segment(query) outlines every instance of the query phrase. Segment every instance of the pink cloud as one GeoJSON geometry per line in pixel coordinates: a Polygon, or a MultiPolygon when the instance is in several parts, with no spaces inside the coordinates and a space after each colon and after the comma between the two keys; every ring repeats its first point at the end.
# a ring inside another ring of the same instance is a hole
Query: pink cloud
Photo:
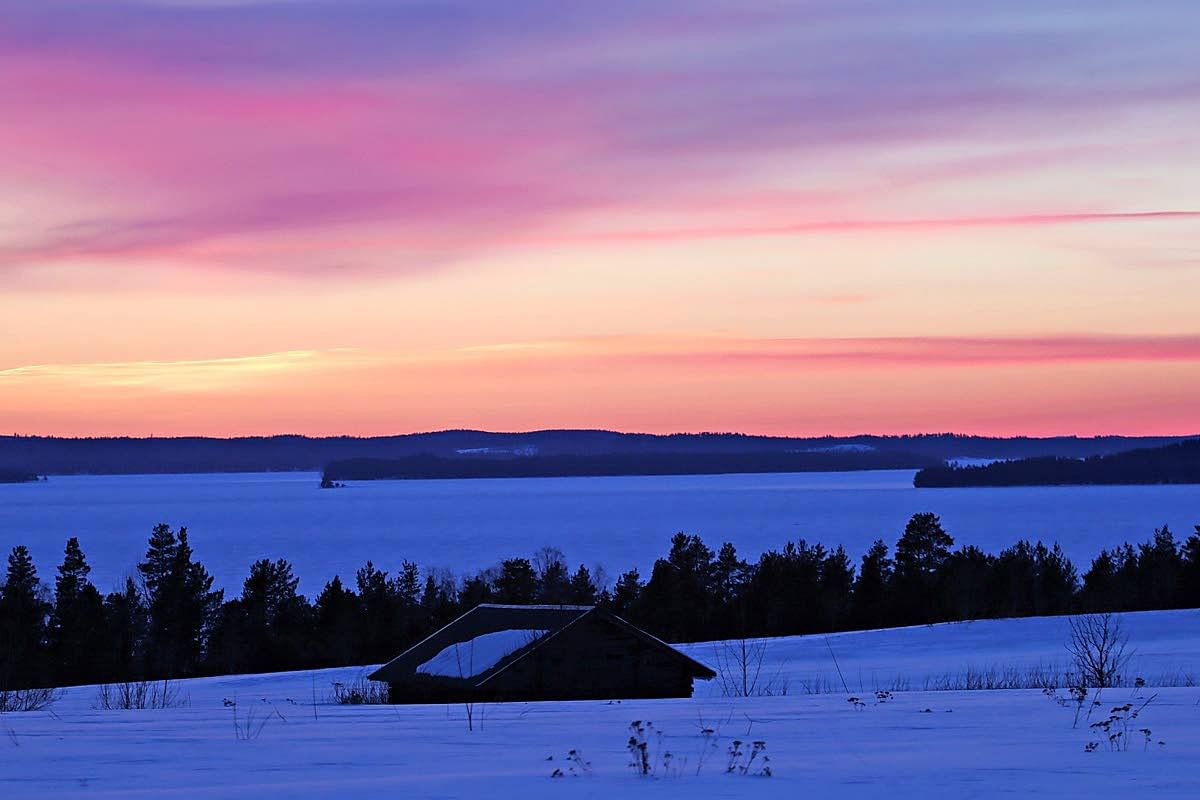
{"type": "Polygon", "coordinates": [[[977,228],[1038,227],[1094,223],[1127,222],[1164,222],[1200,219],[1200,211],[1184,210],[1164,211],[1051,213],[996,216],[899,219],[843,219],[784,222],[772,224],[641,230],[620,230],[553,237],[547,241],[682,241],[698,239],[729,238],[882,231],[932,231],[977,228]]]}
{"type": "MultiPolygon", "coordinates": [[[[935,1],[913,10],[926,24],[906,24],[906,15],[865,16],[836,4],[816,4],[801,17],[780,9],[739,9],[703,3],[545,13],[545,9],[514,4],[515,21],[482,9],[456,9],[480,24],[449,29],[436,11],[372,6],[405,44],[379,50],[384,31],[322,2],[299,9],[269,4],[206,10],[125,5],[68,15],[57,5],[30,4],[0,27],[0,97],[8,123],[0,128],[0,173],[95,195],[95,215],[54,217],[0,243],[0,264],[26,267],[53,261],[170,259],[234,269],[310,272],[321,267],[287,255],[311,242],[310,251],[389,248],[388,269],[405,271],[453,262],[494,246],[801,234],[806,232],[1042,225],[1152,218],[1131,214],[1043,214],[890,220],[829,218],[828,199],[846,194],[833,184],[767,190],[745,177],[766,162],[828,154],[843,158],[903,146],[973,141],[998,125],[1012,149],[983,159],[951,158],[910,175],[907,182],[948,183],[1009,167],[1038,168],[1060,157],[1099,160],[1112,145],[1030,147],[1022,138],[1042,134],[1050,116],[1069,114],[1074,125],[1121,107],[1194,99],[1197,86],[1161,70],[1136,80],[1125,74],[1085,84],[1071,80],[1117,30],[1075,37],[1054,34],[1013,47],[1010,38],[981,19],[971,50],[929,25],[946,10],[935,1]],[[611,230],[575,235],[566,224],[580,214],[646,211],[685,216],[729,214],[732,221],[662,230],[611,230]],[[1070,80],[1019,81],[1031,63],[1070,80]]],[[[1123,37],[1159,22],[1138,20],[1120,31],[1123,37]]],[[[352,267],[359,256],[349,251],[340,260],[352,267]]]]}

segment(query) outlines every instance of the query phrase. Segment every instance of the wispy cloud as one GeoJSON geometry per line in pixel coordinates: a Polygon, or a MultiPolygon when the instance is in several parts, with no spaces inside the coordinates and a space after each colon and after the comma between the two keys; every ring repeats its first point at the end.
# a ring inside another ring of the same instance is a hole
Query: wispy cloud
{"type": "Polygon", "coordinates": [[[360,352],[347,349],[297,350],[247,356],[175,361],[136,361],[101,363],[39,364],[0,369],[0,385],[60,384],[79,389],[128,389],[161,392],[200,393],[247,389],[280,377],[363,364],[366,359],[360,352]]]}
{"type": "Polygon", "coordinates": [[[36,223],[0,240],[0,266],[10,273],[52,263],[184,263],[224,269],[319,274],[336,248],[350,269],[411,272],[456,262],[500,246],[554,243],[796,235],[815,232],[1108,223],[1194,215],[1192,204],[1160,203],[1156,212],[1115,192],[1087,199],[1062,183],[1054,200],[989,206],[987,190],[957,218],[936,211],[900,218],[861,210],[885,207],[889,193],[957,185],[1006,168],[1051,171],[1060,160],[1101,165],[1116,145],[1129,157],[1162,155],[1161,141],[1130,137],[1116,127],[1119,117],[1163,107],[1186,125],[1200,95],[1199,62],[1187,31],[1200,29],[1200,10],[1186,2],[1101,12],[1086,2],[1048,9],[1031,0],[964,14],[953,0],[925,0],[903,6],[834,0],[792,6],[714,1],[598,4],[449,2],[434,5],[376,0],[317,0],[301,3],[172,3],[14,0],[0,23],[0,179],[22,179],[120,213],[63,213],[51,202],[36,223]],[[820,198],[847,181],[837,170],[912,150],[926,153],[889,183],[846,202],[859,213],[833,213],[820,198]],[[694,224],[635,229],[612,225],[581,234],[572,224],[581,216],[644,213],[698,219],[694,224]],[[795,203],[785,210],[766,205],[783,167],[797,177],[784,183],[795,203]],[[963,157],[970,144],[987,150],[986,159],[963,157]],[[1114,49],[1126,54],[1122,69],[1109,64],[1114,49]]]}
{"type": "Polygon", "coordinates": [[[1200,220],[1200,209],[1133,212],[1099,212],[901,219],[842,219],[787,222],[775,224],[758,225],[612,231],[560,236],[554,241],[661,241],[730,238],[883,231],[941,231],[976,228],[1041,227],[1096,223],[1163,222],[1200,220]]]}
{"type": "Polygon", "coordinates": [[[63,384],[83,389],[117,388],[161,392],[198,393],[250,390],[280,378],[327,373],[337,370],[362,370],[389,373],[492,366],[517,369],[563,369],[573,365],[657,364],[664,368],[684,371],[715,368],[872,368],[892,365],[936,367],[988,367],[1017,364],[1200,361],[1200,336],[1152,336],[1063,335],[1034,337],[867,337],[845,338],[750,338],[718,335],[632,334],[571,339],[486,344],[443,350],[400,351],[354,348],[286,351],[244,356],[172,361],[141,361],[29,365],[0,369],[0,386],[63,384]]]}
{"type": "Polygon", "coordinates": [[[1200,335],[1081,335],[954,337],[751,338],[728,336],[684,336],[676,335],[597,337],[557,343],[555,347],[523,350],[512,348],[512,354],[577,359],[611,359],[711,366],[778,366],[864,368],[890,365],[976,367],[1019,364],[1200,361],[1200,335]]]}

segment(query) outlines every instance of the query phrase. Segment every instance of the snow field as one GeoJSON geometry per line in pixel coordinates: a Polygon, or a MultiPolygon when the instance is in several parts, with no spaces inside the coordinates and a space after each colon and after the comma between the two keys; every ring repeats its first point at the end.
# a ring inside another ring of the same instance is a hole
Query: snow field
{"type": "MultiPolygon", "coordinates": [[[[697,797],[759,798],[826,797],[1114,797],[1133,792],[1156,798],[1200,797],[1200,687],[1105,690],[1092,722],[1114,705],[1151,701],[1136,722],[1153,730],[1150,744],[1135,730],[1128,752],[1085,752],[1085,744],[1100,737],[1083,722],[1072,729],[1073,712],[1035,689],[967,692],[898,691],[885,701],[851,686],[864,705],[848,703],[846,691],[811,695],[790,687],[787,697],[720,698],[718,681],[699,685],[696,699],[502,704],[475,707],[475,731],[467,731],[465,708],[453,706],[337,706],[326,702],[333,682],[353,683],[370,669],[366,667],[180,681],[186,707],[136,711],[94,711],[95,687],[74,687],[49,711],[0,715],[0,798],[72,797],[343,798],[397,796],[408,798],[697,797]],[[765,740],[773,778],[726,774],[728,747],[735,741],[765,740]],[[654,723],[648,742],[657,775],[642,779],[628,765],[629,726],[635,719],[654,723]],[[590,775],[551,779],[553,770],[587,772],[566,757],[575,748],[590,764],[590,775]],[[672,754],[670,769],[661,765],[667,751],[672,754]]],[[[768,655],[795,685],[807,675],[832,675],[831,646],[849,683],[859,676],[906,674],[914,681],[971,663],[1005,665],[1060,661],[1065,619],[1047,618],[954,624],[769,641],[768,655]]],[[[1200,611],[1127,614],[1123,620],[1147,677],[1193,664],[1200,649],[1200,611]]],[[[701,658],[711,643],[687,648],[701,658]]]]}

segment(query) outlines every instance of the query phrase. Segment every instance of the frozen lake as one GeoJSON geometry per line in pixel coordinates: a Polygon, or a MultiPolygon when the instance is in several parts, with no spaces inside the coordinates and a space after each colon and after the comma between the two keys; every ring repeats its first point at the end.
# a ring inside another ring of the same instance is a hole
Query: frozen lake
{"type": "Polygon", "coordinates": [[[935,511],[959,544],[972,543],[992,553],[1021,537],[1060,542],[1082,571],[1100,548],[1148,538],[1156,527],[1167,523],[1181,540],[1200,522],[1200,486],[1173,486],[914,489],[911,470],[874,472],[365,482],[337,490],[320,490],[316,473],[53,477],[46,483],[0,485],[0,549],[23,543],[31,548],[43,580],[51,580],[67,536],[78,536],[93,568],[93,580],[105,592],[134,569],[155,522],[187,526],[197,554],[224,588],[239,587],[253,559],[285,557],[295,565],[304,592],[313,596],[335,572],[348,579],[368,558],[391,572],[404,559],[461,572],[551,545],[561,548],[571,563],[602,564],[611,577],[635,565],[646,575],[655,558],[665,554],[674,531],[701,534],[714,547],[728,539],[748,558],[799,537],[833,546],[842,543],[856,560],[876,537],[894,544],[911,513],[935,511]]]}

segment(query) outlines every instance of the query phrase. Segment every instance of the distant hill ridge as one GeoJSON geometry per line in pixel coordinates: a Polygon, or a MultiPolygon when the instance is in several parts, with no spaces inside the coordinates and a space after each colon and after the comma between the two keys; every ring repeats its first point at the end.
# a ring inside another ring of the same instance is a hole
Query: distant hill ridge
{"type": "Polygon", "coordinates": [[[914,479],[914,486],[935,488],[988,486],[1200,484],[1200,439],[1193,439],[1160,447],[1135,449],[1114,454],[1093,456],[1082,459],[1047,457],[998,462],[989,465],[961,467],[947,466],[928,467],[919,471],[914,479]]]}
{"type": "Polygon", "coordinates": [[[657,455],[663,458],[695,455],[806,454],[823,469],[918,468],[957,457],[1010,458],[1045,456],[1077,458],[1174,443],[1186,437],[1106,437],[996,438],[943,433],[899,436],[780,437],[727,433],[642,434],[597,430],[545,430],[515,433],[466,430],[450,430],[377,437],[311,437],[295,435],[229,438],[190,437],[146,438],[118,437],[72,438],[29,436],[0,436],[0,468],[41,475],[291,471],[320,471],[333,462],[355,459],[400,459],[424,455],[446,460],[467,461],[585,456],[657,455]]]}

